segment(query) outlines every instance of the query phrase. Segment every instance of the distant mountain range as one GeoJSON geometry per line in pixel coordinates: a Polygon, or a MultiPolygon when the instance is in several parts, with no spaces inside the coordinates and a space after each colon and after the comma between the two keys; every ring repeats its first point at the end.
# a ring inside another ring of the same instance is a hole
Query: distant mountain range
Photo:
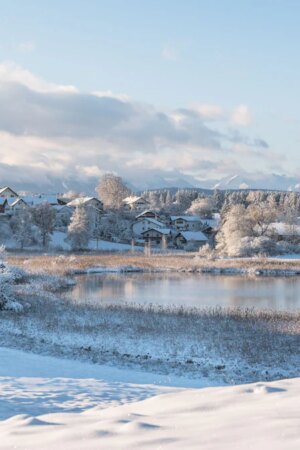
{"type": "MultiPolygon", "coordinates": [[[[217,189],[224,190],[256,189],[287,191],[295,191],[300,192],[300,179],[283,175],[274,174],[266,175],[251,175],[245,176],[237,174],[219,179],[208,179],[200,180],[188,175],[183,174],[179,172],[168,172],[164,171],[158,172],[151,170],[133,173],[123,173],[123,179],[132,190],[137,192],[145,190],[164,189],[199,189],[205,191],[217,189]]],[[[84,192],[89,195],[95,195],[95,188],[99,181],[99,177],[81,177],[71,174],[63,179],[50,174],[43,176],[35,177],[33,173],[32,176],[25,176],[17,171],[16,173],[12,170],[8,173],[3,170],[0,173],[0,187],[9,185],[13,190],[49,193],[59,193],[71,190],[78,192],[84,192]]]]}

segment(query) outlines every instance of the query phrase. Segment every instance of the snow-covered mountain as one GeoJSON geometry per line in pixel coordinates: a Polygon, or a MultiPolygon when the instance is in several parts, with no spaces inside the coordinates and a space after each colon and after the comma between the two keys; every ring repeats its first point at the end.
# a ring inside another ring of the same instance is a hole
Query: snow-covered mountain
{"type": "Polygon", "coordinates": [[[236,174],[229,177],[222,178],[221,180],[216,180],[215,185],[210,181],[210,188],[227,189],[268,189],[272,190],[293,191],[300,191],[300,186],[299,179],[295,177],[289,177],[284,175],[272,174],[268,175],[252,176],[243,176],[236,174]]]}
{"type": "MultiPolygon", "coordinates": [[[[226,190],[247,189],[290,190],[300,192],[300,178],[277,174],[234,174],[218,179],[199,179],[191,175],[185,174],[176,170],[169,171],[163,170],[143,170],[129,171],[125,169],[122,173],[119,173],[133,191],[139,191],[164,188],[186,188],[219,189],[226,190]]],[[[96,187],[99,181],[99,176],[88,176],[76,170],[63,177],[49,172],[43,172],[36,170],[30,170],[23,167],[16,167],[0,164],[0,187],[7,186],[11,186],[14,190],[23,191],[35,191],[47,193],[57,193],[72,190],[79,192],[84,192],[90,195],[94,195],[96,187]]]]}

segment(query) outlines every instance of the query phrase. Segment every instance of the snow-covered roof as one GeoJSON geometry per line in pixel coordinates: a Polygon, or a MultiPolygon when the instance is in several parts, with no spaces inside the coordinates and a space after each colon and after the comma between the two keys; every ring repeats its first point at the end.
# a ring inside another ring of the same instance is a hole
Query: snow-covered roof
{"type": "Polygon", "coordinates": [[[38,194],[36,195],[29,195],[21,196],[21,197],[27,204],[32,206],[36,206],[42,203],[48,203],[52,205],[54,205],[58,204],[58,200],[57,195],[45,194],[38,194]]]}
{"type": "Polygon", "coordinates": [[[11,193],[18,197],[18,194],[9,187],[7,185],[6,187],[0,188],[0,195],[2,194],[7,190],[11,191],[11,193]]]}
{"type": "Polygon", "coordinates": [[[154,211],[149,209],[147,210],[146,210],[136,216],[136,218],[138,218],[142,217],[146,214],[148,213],[152,213],[156,215],[158,214],[154,211]]]}
{"type": "Polygon", "coordinates": [[[146,217],[142,219],[148,222],[149,222],[155,226],[156,226],[160,228],[164,228],[165,226],[165,224],[155,219],[150,218],[146,217]]]}
{"type": "Polygon", "coordinates": [[[181,219],[187,222],[201,222],[201,218],[199,216],[187,215],[182,215],[178,216],[171,216],[171,220],[174,221],[178,220],[176,219],[181,219]]]}
{"type": "Polygon", "coordinates": [[[10,207],[13,207],[20,203],[22,203],[26,205],[28,204],[21,198],[16,198],[18,199],[8,199],[8,203],[10,207]]]}
{"type": "Polygon", "coordinates": [[[172,231],[168,228],[159,228],[153,227],[151,228],[150,228],[141,233],[142,235],[150,231],[155,231],[161,234],[165,235],[169,235],[171,232],[172,231]]]}
{"type": "Polygon", "coordinates": [[[141,200],[146,203],[147,203],[149,202],[142,197],[140,196],[130,196],[123,199],[123,203],[128,204],[132,204],[140,200],[141,200]]]}
{"type": "Polygon", "coordinates": [[[177,234],[179,235],[183,236],[186,241],[199,241],[197,242],[204,241],[208,241],[208,238],[200,231],[183,231],[177,234]]]}
{"type": "Polygon", "coordinates": [[[201,220],[204,226],[207,226],[212,228],[213,229],[217,229],[219,226],[220,222],[221,221],[215,218],[213,219],[208,219],[202,218],[201,220]]]}
{"type": "Polygon", "coordinates": [[[70,201],[67,205],[67,206],[76,207],[76,206],[80,206],[84,205],[92,200],[96,200],[98,202],[102,204],[102,202],[94,197],[80,197],[70,201]]]}

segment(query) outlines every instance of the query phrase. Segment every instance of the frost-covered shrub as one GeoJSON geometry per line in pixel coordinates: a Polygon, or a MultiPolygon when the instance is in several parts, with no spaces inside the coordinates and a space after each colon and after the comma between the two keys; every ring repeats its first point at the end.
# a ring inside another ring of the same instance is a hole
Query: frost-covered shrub
{"type": "Polygon", "coordinates": [[[201,258],[210,259],[214,259],[216,255],[214,249],[211,248],[209,244],[205,244],[199,248],[198,256],[201,258]]]}
{"type": "Polygon", "coordinates": [[[275,255],[279,253],[276,243],[274,240],[268,237],[264,236],[255,237],[251,236],[246,236],[235,240],[231,247],[230,256],[241,257],[249,257],[257,255],[263,255],[270,256],[275,255]]]}
{"type": "Polygon", "coordinates": [[[12,287],[15,281],[14,274],[2,262],[0,272],[0,310],[6,310],[23,311],[23,306],[18,302],[17,302],[14,296],[13,289],[12,287]]]}
{"type": "Polygon", "coordinates": [[[264,254],[268,256],[276,255],[278,252],[276,244],[276,242],[272,239],[265,236],[259,236],[261,237],[257,237],[252,240],[252,245],[253,253],[256,254],[264,254]]]}
{"type": "Polygon", "coordinates": [[[7,310],[22,311],[23,307],[20,303],[16,301],[13,290],[13,285],[21,279],[24,278],[24,272],[22,269],[11,267],[6,263],[5,258],[5,247],[0,245],[0,310],[7,310]]]}

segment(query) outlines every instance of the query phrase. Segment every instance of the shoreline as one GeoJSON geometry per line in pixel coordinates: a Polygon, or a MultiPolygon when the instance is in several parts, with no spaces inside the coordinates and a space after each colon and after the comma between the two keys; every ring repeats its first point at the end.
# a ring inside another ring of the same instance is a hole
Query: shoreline
{"type": "Polygon", "coordinates": [[[261,258],[217,259],[212,260],[201,258],[195,253],[186,255],[181,254],[155,255],[150,256],[131,254],[100,254],[96,255],[84,254],[57,255],[47,254],[8,255],[7,258],[10,264],[35,273],[46,273],[51,275],[72,276],[81,274],[102,273],[126,273],[135,272],[146,273],[165,272],[200,273],[222,275],[242,275],[255,277],[262,276],[274,276],[291,277],[300,275],[300,260],[294,259],[261,258]]]}

